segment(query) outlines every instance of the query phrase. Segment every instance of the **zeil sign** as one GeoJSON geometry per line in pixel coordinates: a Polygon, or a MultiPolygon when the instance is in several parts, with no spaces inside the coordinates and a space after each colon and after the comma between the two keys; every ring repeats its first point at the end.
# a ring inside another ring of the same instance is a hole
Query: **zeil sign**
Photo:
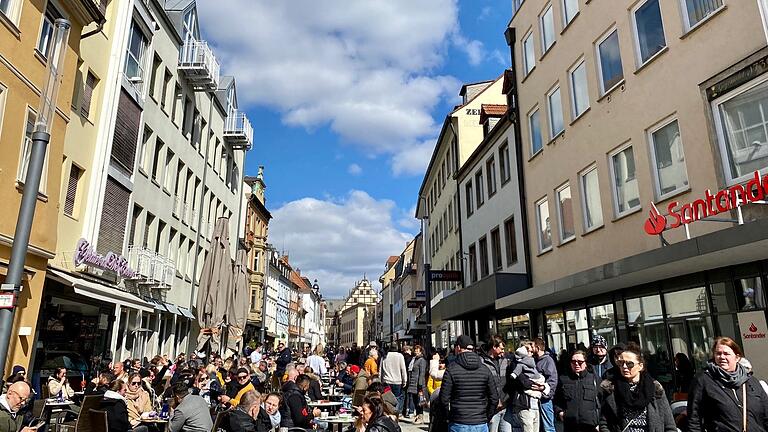
{"type": "Polygon", "coordinates": [[[768,176],[762,177],[757,169],[750,180],[744,185],[738,184],[712,194],[710,190],[706,190],[704,198],[695,200],[691,203],[682,204],[677,201],[671,201],[667,207],[668,216],[662,215],[652,201],[648,219],[644,225],[645,232],[651,235],[658,235],[666,230],[676,228],[682,225],[686,225],[704,218],[735,209],[749,203],[763,200],[768,194],[768,176]]]}

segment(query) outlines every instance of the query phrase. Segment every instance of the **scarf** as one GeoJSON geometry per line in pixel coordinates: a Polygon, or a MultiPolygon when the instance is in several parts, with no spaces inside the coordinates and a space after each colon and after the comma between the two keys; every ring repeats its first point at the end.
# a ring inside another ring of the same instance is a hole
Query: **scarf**
{"type": "Polygon", "coordinates": [[[749,376],[745,368],[744,368],[739,364],[736,365],[736,370],[732,372],[728,372],[719,366],[711,362],[708,362],[706,369],[710,375],[717,381],[718,381],[728,388],[734,389],[738,388],[748,380],[749,376]]]}
{"type": "Polygon", "coordinates": [[[620,413],[626,412],[624,410],[637,411],[644,410],[654,396],[655,390],[654,380],[645,372],[641,372],[639,381],[634,391],[630,390],[631,383],[621,377],[616,378],[614,382],[615,392],[615,400],[620,413]]]}
{"type": "Polygon", "coordinates": [[[270,419],[271,425],[272,423],[273,428],[277,428],[280,426],[281,420],[281,415],[279,410],[277,411],[273,414],[269,414],[266,410],[266,408],[262,405],[261,410],[262,408],[266,412],[270,419]]]}
{"type": "Polygon", "coordinates": [[[140,387],[136,390],[134,391],[130,390],[130,385],[129,388],[126,392],[124,398],[127,400],[135,401],[139,399],[142,395],[143,391],[140,387]]]}

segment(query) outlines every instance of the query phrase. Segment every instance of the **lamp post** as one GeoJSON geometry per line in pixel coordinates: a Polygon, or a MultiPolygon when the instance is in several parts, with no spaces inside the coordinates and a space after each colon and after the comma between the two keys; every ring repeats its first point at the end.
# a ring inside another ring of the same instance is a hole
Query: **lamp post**
{"type": "Polygon", "coordinates": [[[0,310],[0,366],[4,372],[11,341],[16,299],[21,288],[24,268],[35,211],[36,202],[44,164],[47,147],[50,141],[50,132],[56,108],[56,101],[63,72],[62,70],[71,23],[64,19],[57,19],[54,23],[54,28],[49,47],[46,82],[42,90],[37,118],[32,135],[31,149],[24,186],[5,283],[0,286],[0,293],[5,299],[10,298],[12,307],[0,310]]]}

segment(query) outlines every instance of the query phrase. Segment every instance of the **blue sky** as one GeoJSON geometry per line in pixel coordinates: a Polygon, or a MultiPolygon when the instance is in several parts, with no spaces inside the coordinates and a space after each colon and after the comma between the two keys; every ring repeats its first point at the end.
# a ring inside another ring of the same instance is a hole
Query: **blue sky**
{"type": "Polygon", "coordinates": [[[275,217],[270,224],[269,241],[289,253],[291,262],[310,278],[317,278],[327,298],[343,296],[364,273],[374,282],[382,272],[386,257],[399,254],[419,225],[411,216],[421,181],[443,119],[457,102],[461,83],[496,78],[510,61],[503,33],[510,16],[511,4],[482,0],[374,0],[359,2],[340,0],[274,2],[270,0],[202,0],[197,3],[204,36],[214,45],[224,72],[236,77],[241,108],[245,107],[254,126],[254,149],[247,154],[246,175],[255,175],[259,165],[265,165],[268,207],[275,217]]]}

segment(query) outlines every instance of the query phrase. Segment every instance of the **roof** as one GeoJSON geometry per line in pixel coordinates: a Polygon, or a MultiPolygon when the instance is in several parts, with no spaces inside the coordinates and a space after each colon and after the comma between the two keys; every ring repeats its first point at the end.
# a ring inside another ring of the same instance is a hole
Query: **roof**
{"type": "Polygon", "coordinates": [[[299,273],[295,271],[291,271],[290,275],[290,279],[293,284],[297,287],[300,292],[305,293],[309,292],[311,290],[311,286],[305,283],[305,280],[301,277],[299,273]]]}
{"type": "Polygon", "coordinates": [[[346,299],[327,299],[325,300],[326,304],[326,310],[331,313],[335,312],[340,311],[345,304],[346,303],[346,299]]]}
{"type": "Polygon", "coordinates": [[[482,124],[490,117],[502,117],[506,113],[507,109],[507,105],[501,104],[482,104],[480,116],[479,123],[482,124]]]}
{"type": "Polygon", "coordinates": [[[485,80],[483,81],[476,82],[472,83],[469,83],[465,84],[461,87],[459,95],[463,97],[466,93],[468,87],[487,83],[491,83],[496,80],[485,80]]]}

